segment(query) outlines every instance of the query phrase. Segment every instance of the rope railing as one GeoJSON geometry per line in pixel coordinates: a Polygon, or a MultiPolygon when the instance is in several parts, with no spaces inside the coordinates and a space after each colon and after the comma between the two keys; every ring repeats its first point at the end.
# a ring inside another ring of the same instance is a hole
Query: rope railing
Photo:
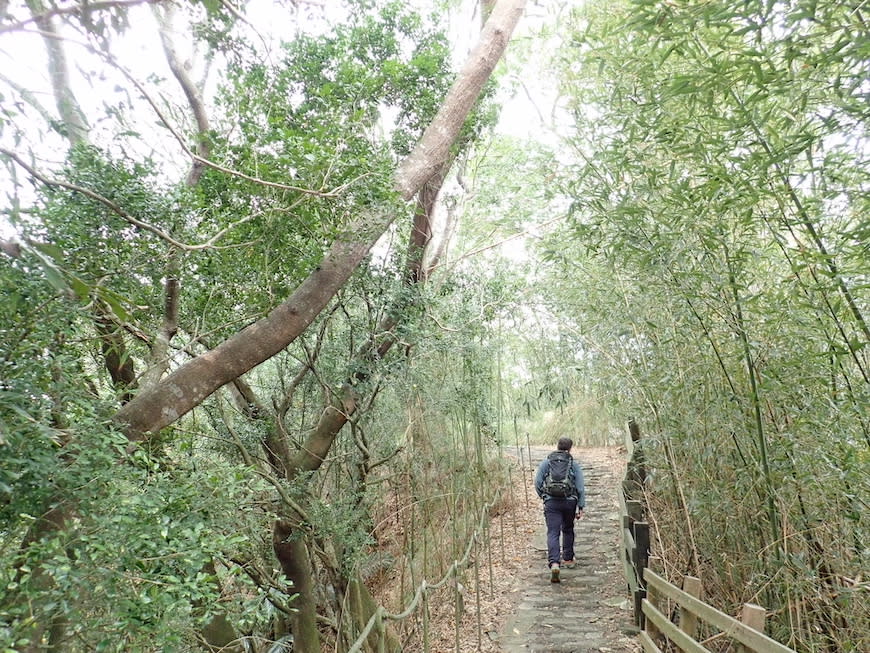
{"type": "MultiPolygon", "coordinates": [[[[402,611],[394,613],[387,612],[383,606],[379,605],[346,653],[360,653],[366,641],[376,626],[381,635],[378,644],[378,651],[384,650],[385,640],[383,634],[385,620],[401,621],[413,616],[422,602],[424,609],[424,635],[423,639],[424,651],[428,653],[429,649],[427,631],[428,626],[427,619],[426,593],[443,587],[452,579],[458,579],[460,570],[468,565],[475,547],[479,542],[482,533],[486,532],[489,522],[489,513],[501,496],[497,495],[494,501],[485,504],[482,508],[477,527],[472,534],[461,558],[453,561],[441,579],[435,583],[430,583],[424,578],[415,591],[412,599],[402,611]]],[[[461,615],[457,613],[455,618],[459,619],[461,615]]]]}

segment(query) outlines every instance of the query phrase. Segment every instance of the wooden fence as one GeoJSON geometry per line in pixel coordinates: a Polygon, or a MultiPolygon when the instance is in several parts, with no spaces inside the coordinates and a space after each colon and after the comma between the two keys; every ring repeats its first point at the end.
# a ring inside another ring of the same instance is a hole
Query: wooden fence
{"type": "Polygon", "coordinates": [[[641,601],[644,627],[640,634],[641,642],[646,653],[659,653],[663,650],[677,650],[692,653],[707,653],[711,650],[727,650],[739,653],[794,653],[793,649],[780,644],[763,633],[766,612],[763,607],[748,603],[743,605],[741,619],[736,619],[706,604],[699,598],[702,588],[700,578],[684,575],[681,589],[667,581],[647,567],[644,572],[647,597],[641,601]],[[662,648],[656,643],[664,641],[672,645],[662,648]],[[678,616],[677,625],[673,621],[674,616],[678,616]]]}
{"type": "MultiPolygon", "coordinates": [[[[454,560],[440,580],[436,582],[429,582],[424,579],[416,589],[411,599],[401,612],[391,614],[382,606],[378,606],[348,650],[348,653],[361,653],[368,650],[374,650],[383,653],[387,652],[387,639],[385,635],[388,621],[399,622],[410,620],[420,621],[422,644],[424,653],[430,653],[431,649],[429,630],[429,594],[442,587],[452,586],[455,605],[455,627],[454,652],[460,653],[459,623],[463,612],[462,581],[466,569],[473,566],[477,616],[477,651],[482,648],[481,600],[480,596],[481,588],[479,564],[480,557],[491,560],[491,549],[487,555],[480,556],[483,547],[491,545],[489,531],[491,518],[489,513],[500,498],[497,494],[492,502],[483,505],[480,511],[477,526],[467,543],[462,557],[454,560]]],[[[493,570],[490,565],[490,578],[493,570]]],[[[504,531],[502,526],[502,542],[504,531]]]]}
{"type": "Polygon", "coordinates": [[[794,653],[793,649],[785,646],[763,634],[766,611],[763,607],[748,603],[743,605],[740,619],[734,618],[701,601],[702,583],[698,577],[683,576],[681,588],[669,582],[650,568],[651,560],[656,560],[650,554],[650,532],[643,495],[647,472],[640,431],[636,423],[631,420],[626,445],[628,457],[626,476],[620,495],[622,522],[625,577],[634,601],[634,615],[643,649],[647,653],[660,653],[664,651],[683,651],[689,653],[708,653],[719,650],[741,653],[794,653]]]}
{"type": "Polygon", "coordinates": [[[635,624],[642,628],[642,601],[646,594],[643,573],[649,562],[650,538],[649,524],[645,519],[645,506],[643,500],[643,488],[647,475],[645,461],[640,441],[641,437],[638,425],[633,420],[629,422],[629,437],[625,440],[628,458],[626,476],[622,484],[622,490],[619,494],[622,519],[623,549],[623,560],[624,572],[634,603],[635,624]]]}

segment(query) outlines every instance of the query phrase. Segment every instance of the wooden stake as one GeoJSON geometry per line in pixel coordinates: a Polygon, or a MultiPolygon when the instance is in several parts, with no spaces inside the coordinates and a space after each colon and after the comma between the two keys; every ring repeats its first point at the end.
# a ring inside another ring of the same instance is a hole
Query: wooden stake
{"type": "MultiPolygon", "coordinates": [[[[764,633],[765,628],[766,610],[765,608],[756,604],[746,603],[743,606],[741,616],[741,622],[751,628],[759,632],[764,633]]],[[[738,644],[735,649],[737,653],[753,653],[751,649],[742,644],[738,644]]]]}
{"type": "MultiPolygon", "coordinates": [[[[698,626],[698,616],[684,608],[680,607],[680,618],[679,625],[682,631],[694,639],[696,637],[698,626]]],[[[702,588],[701,579],[691,576],[684,576],[683,581],[683,591],[692,596],[700,599],[702,588]]]]}

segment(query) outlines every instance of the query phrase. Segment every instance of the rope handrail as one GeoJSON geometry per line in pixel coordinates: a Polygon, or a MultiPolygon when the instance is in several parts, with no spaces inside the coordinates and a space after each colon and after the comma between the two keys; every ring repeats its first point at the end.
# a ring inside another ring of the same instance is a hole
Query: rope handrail
{"type": "Polygon", "coordinates": [[[460,567],[466,565],[470,559],[474,546],[478,542],[480,535],[488,520],[489,512],[496,503],[500,495],[493,501],[483,505],[477,527],[470,537],[462,558],[453,561],[443,577],[436,583],[428,583],[426,579],[422,580],[415,592],[413,598],[401,613],[388,613],[383,606],[379,606],[372,615],[347,653],[359,653],[375,625],[379,621],[387,619],[394,621],[401,621],[411,616],[417,608],[428,589],[437,589],[444,586],[451,578],[456,576],[460,567]]]}

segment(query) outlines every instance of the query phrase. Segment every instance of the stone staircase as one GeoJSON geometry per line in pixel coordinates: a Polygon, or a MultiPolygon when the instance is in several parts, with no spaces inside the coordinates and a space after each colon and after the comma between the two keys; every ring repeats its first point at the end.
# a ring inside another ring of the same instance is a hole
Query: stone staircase
{"type": "MultiPolygon", "coordinates": [[[[550,583],[546,563],[546,535],[542,512],[539,529],[529,544],[523,569],[515,580],[521,599],[499,634],[498,643],[504,653],[594,653],[639,651],[640,647],[633,637],[635,631],[627,586],[622,574],[618,495],[621,479],[615,470],[614,459],[618,454],[612,449],[575,449],[571,452],[583,467],[587,497],[585,518],[576,523],[575,547],[577,566],[573,569],[561,569],[561,583],[550,583]]],[[[531,460],[534,467],[553,449],[531,448],[531,460]]]]}

